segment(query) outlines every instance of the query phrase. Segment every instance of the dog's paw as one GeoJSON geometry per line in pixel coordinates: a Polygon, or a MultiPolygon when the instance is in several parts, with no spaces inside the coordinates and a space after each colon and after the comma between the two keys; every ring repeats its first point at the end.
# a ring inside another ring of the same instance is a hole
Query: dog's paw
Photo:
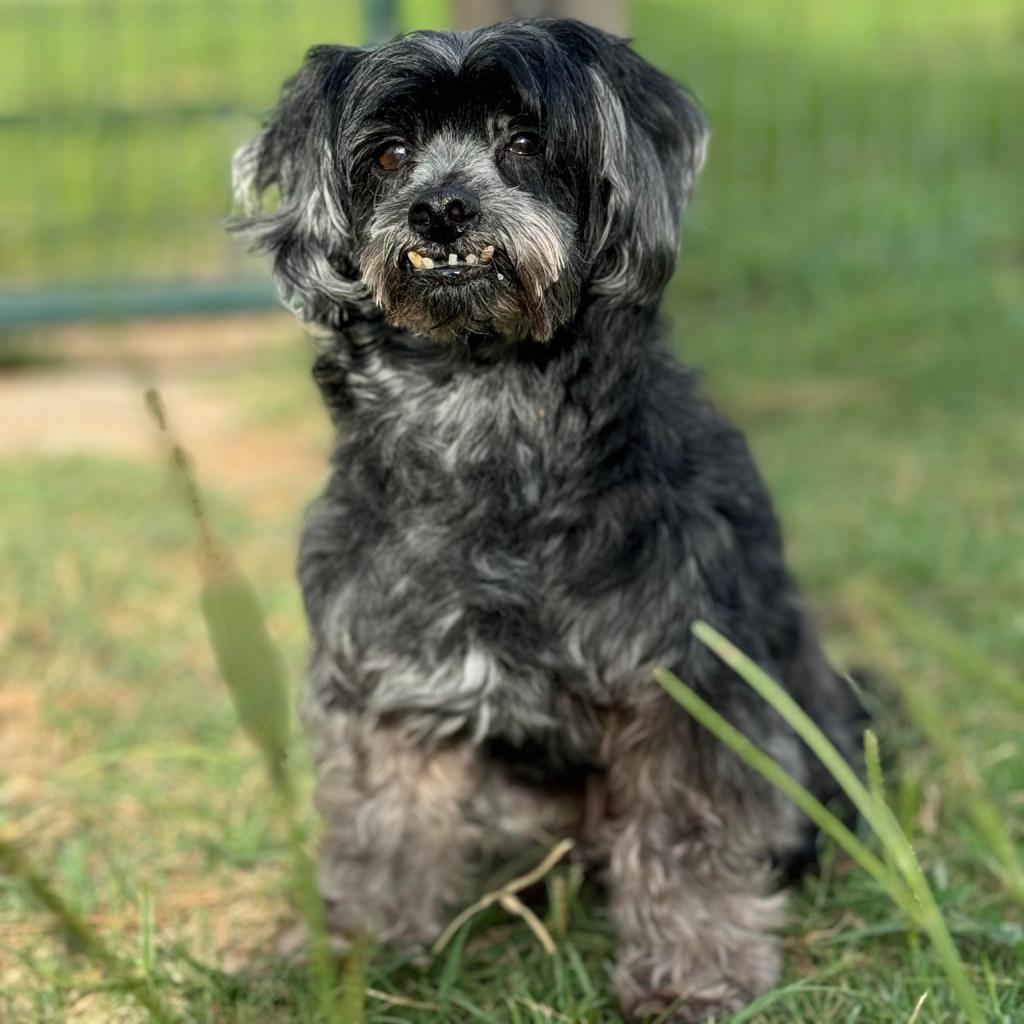
{"type": "Polygon", "coordinates": [[[710,971],[708,964],[688,966],[678,961],[660,962],[645,957],[621,962],[615,973],[615,991],[624,1014],[629,1021],[657,1020],[666,1024],[720,1024],[773,985],[778,973],[774,970],[757,979],[734,977],[710,971]]]}
{"type": "MultiPolygon", "coordinates": [[[[304,921],[287,920],[280,924],[272,939],[273,952],[276,958],[292,964],[303,964],[309,962],[313,945],[311,929],[304,921]]],[[[329,934],[325,937],[330,955],[340,959],[350,951],[351,943],[341,935],[329,934]]]]}
{"type": "Polygon", "coordinates": [[[752,997],[736,992],[730,995],[723,994],[720,998],[707,998],[700,996],[683,994],[669,990],[662,990],[642,996],[634,1005],[628,1005],[620,996],[623,1012],[629,1021],[657,1020],[661,1024],[711,1024],[715,1022],[723,1022],[750,1002],[752,997]]]}

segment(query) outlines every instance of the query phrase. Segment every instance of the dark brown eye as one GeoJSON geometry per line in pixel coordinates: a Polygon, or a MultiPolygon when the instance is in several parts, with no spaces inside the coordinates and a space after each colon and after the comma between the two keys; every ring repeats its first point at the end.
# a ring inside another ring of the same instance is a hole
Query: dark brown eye
{"type": "Polygon", "coordinates": [[[532,156],[538,154],[540,147],[540,136],[534,131],[521,131],[512,136],[506,148],[510,152],[520,156],[532,156]]]}
{"type": "Polygon", "coordinates": [[[409,156],[409,151],[406,145],[399,143],[391,143],[378,153],[376,160],[379,167],[384,171],[390,173],[396,171],[405,163],[409,156]]]}

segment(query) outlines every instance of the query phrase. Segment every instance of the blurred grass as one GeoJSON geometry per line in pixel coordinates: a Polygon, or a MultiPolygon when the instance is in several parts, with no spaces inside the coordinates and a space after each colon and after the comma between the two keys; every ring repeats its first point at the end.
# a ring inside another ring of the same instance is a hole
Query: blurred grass
{"type": "MultiPolygon", "coordinates": [[[[883,745],[897,753],[891,794],[976,988],[1002,1024],[1024,1019],[1024,919],[997,882],[998,852],[964,806],[983,784],[1020,855],[1024,809],[1024,713],[975,680],[969,666],[992,660],[1017,676],[1024,661],[1024,420],[1019,381],[1024,338],[1024,138],[1016,122],[1024,78],[1024,9],[1012,0],[790,3],[645,0],[633,5],[638,48],[696,89],[715,126],[709,165],[690,210],[684,256],[668,300],[678,350],[706,370],[710,391],[747,430],[786,523],[790,552],[841,662],[878,666],[932,711],[922,730],[891,709],[881,719],[883,745]],[[866,597],[862,581],[875,581],[939,632],[910,628],[866,597]],[[967,638],[971,659],[949,657],[948,635],[967,638]],[[959,753],[925,741],[943,726],[959,753]]],[[[150,964],[147,977],[188,1022],[317,1021],[317,1001],[304,973],[262,957],[287,897],[291,852],[254,753],[240,736],[204,637],[188,526],[162,468],[98,454],[0,460],[0,825],[121,956],[150,964]]],[[[6,188],[0,198],[0,272],[7,282],[234,274],[240,268],[215,223],[226,209],[229,150],[248,135],[309,42],[360,37],[354,6],[319,2],[0,2],[0,114],[61,113],[44,122],[0,121],[6,188]],[[193,115],[105,120],[100,111],[185,107],[193,115]]],[[[606,981],[612,946],[601,902],[569,885],[569,933],[549,960],[523,925],[484,913],[425,971],[382,952],[368,964],[368,1021],[616,1021],[606,981]]],[[[236,357],[229,374],[203,384],[208,401],[234,410],[252,442],[255,495],[213,474],[211,518],[253,577],[293,680],[301,676],[306,636],[291,566],[299,511],[318,484],[305,467],[322,417],[308,379],[309,352],[296,338],[236,357]]],[[[917,1024],[957,1020],[940,965],[869,881],[831,857],[822,876],[802,885],[787,938],[787,985],[747,1022],[907,1024],[924,993],[917,1024]]],[[[126,996],[65,950],[20,888],[0,882],[0,1021],[132,1020],[126,996]]],[[[301,785],[309,787],[301,745],[290,751],[301,785]]],[[[238,460],[233,448],[211,462],[215,469],[238,460]]]]}

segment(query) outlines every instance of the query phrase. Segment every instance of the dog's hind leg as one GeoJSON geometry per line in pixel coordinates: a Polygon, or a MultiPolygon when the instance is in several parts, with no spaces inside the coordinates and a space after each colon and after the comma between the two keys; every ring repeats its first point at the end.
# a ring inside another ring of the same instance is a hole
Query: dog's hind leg
{"type": "Polygon", "coordinates": [[[568,837],[577,838],[582,814],[582,788],[577,792],[567,787],[546,788],[527,784],[513,779],[499,766],[485,761],[485,770],[471,808],[472,818],[479,828],[480,849],[485,854],[505,857],[531,848],[548,849],[560,840],[568,837]]]}
{"type": "Polygon", "coordinates": [[[610,870],[613,914],[618,931],[619,955],[615,976],[616,990],[625,1013],[633,1019],[662,1014],[674,1024],[687,1024],[726,1017],[778,982],[780,953],[775,932],[783,920],[784,894],[775,892],[765,848],[773,834],[797,828],[797,811],[748,772],[655,687],[619,718],[605,740],[611,803],[610,870]]]}
{"type": "Polygon", "coordinates": [[[316,807],[325,822],[319,857],[319,883],[332,936],[344,941],[359,933],[400,948],[418,948],[433,940],[445,924],[445,908],[463,902],[464,866],[468,850],[476,843],[478,830],[465,813],[475,788],[477,753],[462,741],[426,744],[398,726],[371,723],[354,716],[329,712],[315,722],[309,722],[316,769],[316,807]]]}

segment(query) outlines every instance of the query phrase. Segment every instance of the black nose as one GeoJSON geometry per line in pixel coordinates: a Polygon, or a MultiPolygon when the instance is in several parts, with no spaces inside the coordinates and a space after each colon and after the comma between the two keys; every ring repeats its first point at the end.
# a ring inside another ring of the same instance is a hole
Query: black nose
{"type": "Polygon", "coordinates": [[[454,185],[445,185],[422,192],[410,206],[408,218],[410,227],[430,241],[444,244],[453,242],[479,219],[480,205],[477,196],[467,189],[454,185]]]}

